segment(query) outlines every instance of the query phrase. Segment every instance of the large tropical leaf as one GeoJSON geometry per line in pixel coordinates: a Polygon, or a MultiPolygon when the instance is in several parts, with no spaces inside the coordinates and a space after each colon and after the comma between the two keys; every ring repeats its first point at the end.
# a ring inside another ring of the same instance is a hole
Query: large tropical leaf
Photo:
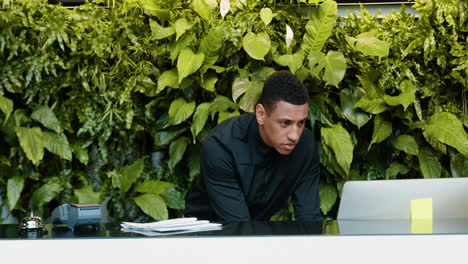
{"type": "Polygon", "coordinates": [[[17,175],[16,176],[9,178],[7,184],[7,192],[8,206],[10,211],[11,211],[15,208],[16,204],[19,199],[24,187],[24,177],[17,175]]]}
{"type": "Polygon", "coordinates": [[[13,110],[13,100],[10,99],[1,95],[0,96],[0,110],[4,113],[6,117],[5,120],[9,117],[13,110]]]}
{"type": "Polygon", "coordinates": [[[98,191],[94,191],[91,185],[85,185],[85,186],[79,189],[74,189],[73,193],[74,193],[78,200],[78,203],[91,203],[100,204],[102,201],[102,193],[98,191]]]}
{"type": "Polygon", "coordinates": [[[235,110],[237,111],[231,112],[225,111],[223,112],[219,112],[218,120],[218,124],[222,123],[223,121],[232,117],[238,116],[240,115],[239,111],[235,110]]]}
{"type": "Polygon", "coordinates": [[[258,101],[261,95],[263,87],[263,82],[259,80],[255,79],[253,79],[253,80],[249,82],[249,86],[247,91],[246,92],[242,97],[238,105],[243,110],[247,112],[254,112],[256,104],[258,101]]]}
{"type": "Polygon", "coordinates": [[[256,35],[255,33],[249,32],[244,36],[242,43],[243,43],[243,47],[249,56],[257,60],[264,60],[264,56],[267,54],[270,49],[271,45],[271,41],[267,33],[263,32],[260,32],[260,33],[256,35]]]}
{"type": "Polygon", "coordinates": [[[390,45],[386,42],[378,39],[372,32],[367,32],[360,34],[354,38],[346,35],[346,41],[354,50],[359,51],[366,55],[371,56],[386,57],[389,53],[389,49],[390,45]]]}
{"type": "Polygon", "coordinates": [[[335,86],[339,84],[343,78],[346,71],[346,61],[342,52],[330,51],[326,55],[319,51],[311,51],[309,54],[309,65],[311,72],[311,74],[326,81],[335,86]]]}
{"type": "Polygon", "coordinates": [[[247,72],[244,74],[240,74],[235,77],[232,86],[232,98],[234,102],[236,102],[238,98],[248,90],[250,84],[250,80],[247,72]]]}
{"type": "Polygon", "coordinates": [[[200,86],[206,90],[211,92],[215,92],[215,86],[218,80],[218,79],[217,75],[213,73],[208,73],[210,74],[205,75],[201,83],[200,82],[200,86]]]}
{"type": "Polygon", "coordinates": [[[44,132],[43,133],[45,145],[45,148],[49,151],[67,160],[71,160],[72,158],[72,152],[68,141],[66,137],[63,133],[59,134],[57,134],[53,132],[46,132],[48,131],[44,132]]]}
{"type": "Polygon", "coordinates": [[[176,38],[176,42],[187,30],[191,29],[192,25],[190,25],[188,21],[184,18],[180,18],[182,19],[178,19],[175,23],[176,38]]]}
{"type": "Polygon", "coordinates": [[[144,167],[144,158],[142,158],[129,165],[125,166],[119,170],[118,174],[117,174],[119,178],[118,183],[118,185],[123,193],[126,193],[130,188],[133,184],[139,177],[143,171],[144,167]]]}
{"type": "Polygon", "coordinates": [[[174,209],[179,209],[181,210],[185,208],[185,201],[183,193],[177,190],[176,189],[175,187],[171,187],[165,192],[161,194],[161,196],[164,200],[166,203],[167,207],[174,209]]]}
{"type": "Polygon", "coordinates": [[[41,106],[33,112],[31,116],[31,118],[39,122],[47,128],[48,128],[58,133],[61,133],[62,129],[59,121],[52,110],[49,107],[45,106],[41,106]]]}
{"type": "Polygon", "coordinates": [[[392,134],[392,124],[391,122],[384,119],[381,115],[377,115],[374,120],[374,128],[372,136],[372,140],[370,144],[368,149],[370,150],[371,146],[375,143],[379,143],[383,141],[387,138],[392,134]]]}
{"type": "Polygon", "coordinates": [[[58,183],[54,181],[52,181],[45,184],[44,184],[39,188],[33,192],[32,197],[32,204],[34,209],[38,209],[42,206],[48,203],[53,199],[62,191],[63,187],[58,183]]]}
{"type": "Polygon", "coordinates": [[[147,181],[140,183],[135,187],[135,191],[137,192],[144,193],[161,194],[170,189],[168,188],[174,187],[174,184],[168,182],[162,181],[158,181],[150,180],[152,181],[147,181]]]}
{"type": "Polygon", "coordinates": [[[300,67],[301,69],[304,60],[304,56],[303,52],[300,51],[293,54],[289,54],[283,55],[277,58],[276,61],[279,65],[284,66],[288,66],[289,70],[293,73],[295,73],[300,67]]]}
{"type": "Polygon", "coordinates": [[[200,68],[203,63],[205,56],[202,52],[194,53],[193,52],[190,48],[184,48],[180,53],[177,62],[177,66],[179,81],[178,79],[179,84],[181,83],[184,78],[191,74],[195,72],[200,68]]]}
{"type": "Polygon", "coordinates": [[[166,27],[162,27],[159,23],[154,20],[150,19],[150,27],[152,32],[152,36],[156,39],[163,39],[168,37],[176,33],[176,31],[172,26],[166,27]]]}
{"type": "Polygon", "coordinates": [[[175,167],[182,159],[187,147],[190,143],[190,139],[186,137],[182,137],[176,140],[177,141],[172,142],[169,148],[169,154],[170,158],[168,162],[169,169],[172,171],[175,167]]]}
{"type": "Polygon", "coordinates": [[[204,0],[193,0],[192,3],[193,8],[198,14],[201,17],[206,20],[210,20],[212,17],[212,11],[213,7],[210,5],[204,0]]]}
{"type": "Polygon", "coordinates": [[[273,13],[271,9],[269,8],[262,8],[260,11],[260,17],[262,21],[265,25],[269,25],[272,20],[273,16],[273,13]]]}
{"type": "Polygon", "coordinates": [[[384,95],[384,100],[389,106],[403,105],[405,112],[407,108],[407,107],[415,101],[415,98],[416,88],[413,83],[409,80],[404,80],[397,89],[401,92],[398,96],[394,96],[384,95]]]}
{"type": "Polygon", "coordinates": [[[306,32],[303,38],[302,48],[307,54],[311,51],[321,51],[321,50],[332,33],[334,26],[335,28],[337,17],[337,5],[335,1],[326,0],[319,6],[317,15],[310,16],[310,19],[306,25],[306,32]]]}
{"type": "Polygon", "coordinates": [[[428,143],[430,138],[434,138],[445,144],[446,144],[456,149],[466,157],[468,157],[468,142],[466,133],[464,129],[461,121],[454,115],[450,113],[446,112],[441,112],[433,115],[429,118],[423,127],[424,131],[423,133],[428,143]]]}
{"type": "Polygon", "coordinates": [[[389,110],[389,107],[385,102],[383,98],[375,99],[372,98],[367,95],[364,95],[353,107],[360,108],[365,111],[372,114],[378,114],[383,112],[389,110]]]}
{"type": "Polygon", "coordinates": [[[158,131],[153,135],[153,139],[155,146],[162,147],[164,147],[172,142],[173,140],[186,131],[186,128],[169,128],[169,129],[158,131]]]}
{"type": "Polygon", "coordinates": [[[329,184],[320,184],[319,187],[320,208],[324,215],[326,215],[331,209],[335,203],[338,196],[337,190],[336,189],[333,185],[329,184]]]}
{"type": "Polygon", "coordinates": [[[87,149],[82,142],[78,141],[71,145],[71,149],[77,159],[82,163],[86,165],[88,165],[87,164],[89,160],[89,154],[87,149]]]}
{"type": "Polygon", "coordinates": [[[451,159],[450,164],[452,177],[468,177],[468,159],[462,154],[461,153],[457,153],[457,154],[451,156],[451,159]]]}
{"type": "Polygon", "coordinates": [[[16,127],[16,134],[18,138],[20,145],[25,153],[28,159],[32,161],[37,166],[43,158],[44,152],[45,142],[42,130],[38,127],[29,128],[21,127],[16,127]]]}
{"type": "Polygon", "coordinates": [[[384,90],[378,85],[378,81],[381,75],[378,71],[372,71],[362,76],[357,76],[363,88],[366,92],[366,94],[369,98],[376,99],[381,99],[385,94],[384,90]]]}
{"type": "Polygon", "coordinates": [[[397,149],[403,151],[408,154],[415,155],[419,154],[419,147],[416,141],[413,136],[404,134],[406,135],[401,135],[391,140],[391,144],[397,149]]]}
{"type": "Polygon", "coordinates": [[[196,136],[201,132],[205,125],[210,113],[210,109],[211,103],[205,102],[198,105],[193,116],[193,121],[191,126],[191,130],[193,137],[194,142],[195,142],[196,136]]]}
{"type": "Polygon", "coordinates": [[[193,113],[197,104],[193,101],[191,102],[187,102],[184,98],[179,97],[181,98],[178,98],[172,102],[169,108],[169,119],[168,124],[164,125],[166,127],[179,124],[188,119],[193,113]]]}
{"type": "Polygon", "coordinates": [[[395,177],[399,174],[401,174],[403,175],[409,172],[409,168],[405,165],[398,162],[393,162],[389,165],[391,166],[386,170],[386,179],[391,179],[395,177]]]}
{"type": "Polygon", "coordinates": [[[222,47],[224,39],[224,31],[220,28],[216,28],[214,29],[209,31],[207,35],[202,39],[200,44],[199,51],[205,54],[205,58],[204,63],[206,65],[211,65],[215,64],[218,59],[220,55],[218,50],[222,47]]]}
{"type": "Polygon", "coordinates": [[[179,78],[178,73],[176,69],[172,69],[162,73],[159,77],[158,81],[156,94],[158,94],[166,88],[166,87],[179,88],[179,84],[178,82],[179,78]]]}
{"type": "Polygon", "coordinates": [[[168,212],[167,207],[164,201],[161,197],[160,195],[146,193],[141,195],[134,198],[135,203],[139,206],[140,209],[148,215],[152,217],[156,220],[163,220],[168,219],[168,212]]]}
{"type": "Polygon", "coordinates": [[[343,89],[340,94],[341,109],[344,115],[348,120],[359,128],[366,124],[370,119],[370,118],[367,114],[363,112],[358,109],[354,108],[354,106],[359,100],[362,96],[362,93],[358,90],[352,91],[348,89],[343,89]]]}
{"type": "Polygon", "coordinates": [[[336,159],[340,166],[348,176],[350,168],[350,166],[353,159],[353,146],[350,135],[340,124],[336,124],[333,128],[329,128],[321,127],[321,134],[322,142],[328,146],[332,149],[335,155],[336,159]]]}
{"type": "Polygon", "coordinates": [[[422,148],[418,153],[417,155],[419,160],[421,172],[425,179],[426,178],[440,178],[441,174],[441,165],[436,156],[435,153],[428,148],[422,148]]]}
{"type": "Polygon", "coordinates": [[[237,109],[237,105],[230,100],[226,97],[220,95],[216,97],[211,104],[210,109],[210,113],[213,120],[214,118],[214,116],[219,112],[223,112],[231,108],[232,109],[237,109]]]}

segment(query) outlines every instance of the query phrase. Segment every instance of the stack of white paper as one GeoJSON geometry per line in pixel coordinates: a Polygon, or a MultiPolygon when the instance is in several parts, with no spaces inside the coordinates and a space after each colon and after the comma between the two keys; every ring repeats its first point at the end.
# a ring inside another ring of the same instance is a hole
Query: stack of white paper
{"type": "Polygon", "coordinates": [[[121,223],[122,228],[121,231],[138,233],[150,236],[164,235],[179,234],[185,233],[207,231],[218,230],[222,230],[222,225],[217,223],[211,223],[207,220],[198,220],[194,217],[189,218],[179,218],[147,223],[139,223],[125,222],[121,223]]]}

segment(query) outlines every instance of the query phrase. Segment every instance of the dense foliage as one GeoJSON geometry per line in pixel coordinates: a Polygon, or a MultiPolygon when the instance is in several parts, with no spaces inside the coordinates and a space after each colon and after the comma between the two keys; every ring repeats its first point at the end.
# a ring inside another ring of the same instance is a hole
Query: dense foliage
{"type": "MultiPolygon", "coordinates": [[[[215,125],[227,118],[252,110],[266,77],[275,70],[288,69],[301,77],[311,93],[308,127],[314,130],[320,146],[322,170],[320,192],[322,213],[334,218],[341,188],[347,180],[456,177],[468,176],[468,144],[465,128],[468,124],[466,98],[468,74],[468,33],[467,2],[454,0],[418,0],[414,6],[419,13],[418,19],[402,10],[381,18],[362,9],[361,13],[338,18],[336,2],[328,0],[317,6],[300,6],[309,10],[307,17],[294,15],[296,6],[277,5],[276,1],[226,0],[135,0],[98,2],[68,9],[39,0],[2,1],[0,12],[0,196],[4,208],[20,218],[33,209],[36,214],[47,216],[56,205],[63,203],[105,203],[111,216],[119,220],[145,221],[180,216],[185,194],[199,173],[199,148],[207,134],[215,125]]],[[[291,218],[291,207],[287,207],[272,219],[291,218]]]]}

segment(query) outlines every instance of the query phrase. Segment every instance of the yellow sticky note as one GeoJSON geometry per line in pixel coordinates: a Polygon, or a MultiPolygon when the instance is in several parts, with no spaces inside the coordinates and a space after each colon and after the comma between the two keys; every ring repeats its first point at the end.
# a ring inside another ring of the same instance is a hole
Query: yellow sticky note
{"type": "Polygon", "coordinates": [[[424,199],[411,200],[411,210],[410,214],[411,226],[411,233],[433,233],[433,213],[432,198],[426,198],[424,199]]]}

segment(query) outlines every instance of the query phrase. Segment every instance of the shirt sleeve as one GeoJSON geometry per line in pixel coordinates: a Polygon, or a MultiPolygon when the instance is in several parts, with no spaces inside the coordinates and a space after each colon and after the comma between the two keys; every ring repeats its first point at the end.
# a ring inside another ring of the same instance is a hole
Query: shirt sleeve
{"type": "Polygon", "coordinates": [[[321,221],[322,219],[320,212],[319,186],[320,174],[320,163],[319,158],[318,151],[315,151],[313,158],[310,162],[308,168],[303,176],[299,182],[292,195],[292,199],[294,207],[295,217],[296,221],[321,221]]]}
{"type": "Polygon", "coordinates": [[[211,205],[216,215],[220,220],[231,221],[248,221],[250,216],[247,204],[245,200],[245,196],[235,175],[235,170],[231,154],[226,152],[222,146],[211,137],[204,142],[202,151],[201,174],[205,183],[208,197],[211,205]]]}

